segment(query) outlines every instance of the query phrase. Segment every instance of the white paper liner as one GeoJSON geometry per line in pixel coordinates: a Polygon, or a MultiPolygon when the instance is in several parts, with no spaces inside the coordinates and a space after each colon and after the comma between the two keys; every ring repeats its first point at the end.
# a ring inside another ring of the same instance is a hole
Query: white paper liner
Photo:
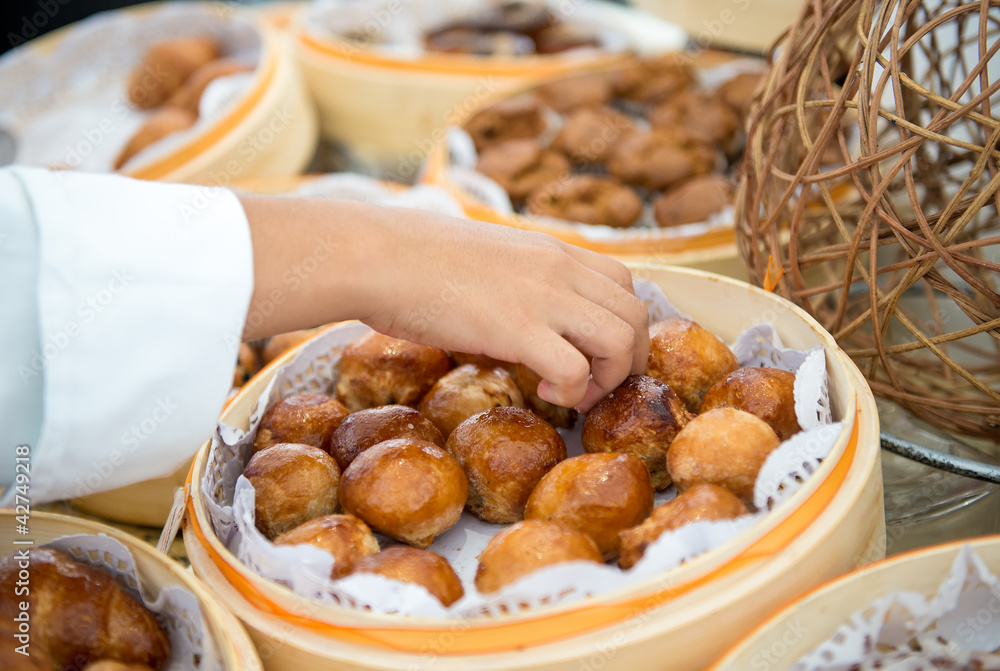
{"type": "Polygon", "coordinates": [[[354,200],[378,205],[418,209],[456,217],[463,217],[465,212],[456,199],[443,187],[428,185],[419,185],[402,189],[393,189],[376,179],[352,173],[327,174],[304,183],[296,190],[295,195],[354,200]]]}
{"type": "Polygon", "coordinates": [[[899,591],[877,600],[859,610],[827,640],[797,662],[791,671],[847,671],[854,670],[931,671],[938,668],[958,668],[978,661],[982,669],[1000,669],[1000,622],[997,616],[1000,602],[1000,582],[968,544],[960,551],[936,594],[930,598],[915,592],[899,591]]]}
{"type": "MultiPolygon", "coordinates": [[[[0,88],[4,93],[4,103],[0,110],[0,125],[16,139],[16,163],[36,166],[72,168],[93,172],[110,172],[117,155],[150,113],[133,108],[127,101],[128,77],[151,44],[171,37],[212,34],[221,42],[225,56],[254,66],[259,61],[262,41],[256,28],[227,5],[220,3],[165,3],[160,7],[140,13],[124,11],[101,12],[74,25],[51,52],[44,52],[28,44],[0,57],[0,88]]],[[[236,75],[213,83],[206,91],[206,111],[192,128],[170,135],[135,155],[124,167],[132,169],[155,160],[211,125],[247,92],[252,76],[236,75]]]]}
{"type": "Polygon", "coordinates": [[[75,559],[100,569],[112,575],[123,588],[138,599],[152,612],[156,615],[169,634],[171,653],[164,671],[222,670],[222,662],[211,640],[205,634],[206,629],[199,602],[192,593],[180,586],[167,586],[157,594],[147,594],[141,586],[133,557],[128,548],[115,539],[102,535],[71,535],[56,539],[39,547],[63,550],[75,559]]]}
{"type": "MultiPolygon", "coordinates": [[[[305,344],[290,362],[278,370],[252,410],[248,434],[221,424],[212,441],[209,464],[201,483],[217,535],[249,568],[306,596],[347,607],[418,616],[458,618],[493,615],[569,602],[633,586],[727,542],[753,526],[764,514],[797,490],[828,452],[846,426],[842,423],[823,425],[780,446],[766,466],[764,491],[769,492],[758,513],[737,519],[692,524],[661,536],[632,569],[625,571],[611,566],[586,563],[562,564],[536,573],[488,597],[477,593],[473,582],[478,556],[489,540],[506,526],[484,523],[465,511],[459,523],[436,538],[430,549],[448,559],[465,586],[466,596],[447,609],[422,588],[374,576],[352,575],[335,582],[329,580],[334,561],[332,555],[310,546],[277,547],[267,540],[254,526],[254,489],[240,473],[251,455],[254,432],[265,410],[277,400],[300,392],[332,392],[340,352],[343,347],[371,329],[357,322],[335,326],[305,344]]],[[[808,358],[807,353],[785,349],[771,325],[756,325],[753,338],[743,335],[737,342],[747,358],[738,357],[740,365],[770,365],[795,371],[808,358]]],[[[655,283],[636,279],[635,291],[648,307],[652,321],[681,315],[655,283]]],[[[824,367],[802,372],[803,384],[817,387],[813,396],[828,407],[824,367]]],[[[579,428],[562,432],[569,456],[583,453],[579,428]]],[[[674,498],[674,487],[655,495],[657,505],[674,498]]]]}

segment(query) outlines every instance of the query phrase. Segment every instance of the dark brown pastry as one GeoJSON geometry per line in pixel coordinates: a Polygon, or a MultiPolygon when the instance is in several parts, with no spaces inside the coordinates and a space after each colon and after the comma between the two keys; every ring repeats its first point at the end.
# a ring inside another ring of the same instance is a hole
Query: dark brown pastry
{"type": "MultiPolygon", "coordinates": [[[[152,671],[151,667],[141,664],[128,664],[112,660],[105,659],[87,665],[82,671],[152,671]]],[[[51,670],[51,666],[46,668],[51,670]]]]}
{"type": "Polygon", "coordinates": [[[558,23],[546,29],[539,34],[535,41],[537,53],[544,55],[558,54],[575,49],[588,48],[596,49],[602,45],[594,32],[581,26],[565,23],[558,23]]]}
{"type": "Polygon", "coordinates": [[[801,430],[795,411],[794,385],[795,381],[795,374],[781,369],[754,367],[752,368],[740,368],[715,383],[706,394],[699,409],[700,414],[712,409],[722,407],[731,407],[753,414],[768,424],[782,442],[801,430]]]}
{"type": "Polygon", "coordinates": [[[498,102],[473,116],[465,125],[465,130],[470,134],[478,151],[494,143],[515,139],[536,138],[545,130],[546,124],[542,106],[536,97],[530,94],[525,94],[498,102]]]}
{"type": "Polygon", "coordinates": [[[571,167],[569,161],[557,152],[543,149],[536,139],[516,139],[491,144],[481,152],[477,165],[477,171],[497,182],[508,194],[515,204],[522,202],[535,190],[562,178],[570,172],[571,167]]]}
{"type": "Polygon", "coordinates": [[[588,175],[575,175],[548,184],[533,192],[527,200],[527,211],[532,214],[551,217],[568,221],[594,225],[602,225],[620,228],[632,225],[642,213],[643,203],[632,190],[611,178],[588,175]]]}
{"type": "Polygon", "coordinates": [[[649,119],[653,127],[681,128],[694,141],[709,145],[715,145],[729,149],[740,125],[740,118],[732,109],[719,99],[705,92],[688,90],[661,103],[651,113],[649,119]]]}
{"type": "Polygon", "coordinates": [[[248,381],[260,368],[259,359],[255,350],[249,343],[241,343],[238,352],[238,357],[237,364],[234,371],[233,383],[233,387],[239,388],[248,381]]]}
{"type": "Polygon", "coordinates": [[[535,53],[536,45],[529,37],[513,32],[502,31],[488,32],[468,27],[458,26],[443,29],[428,35],[425,40],[425,46],[428,51],[445,53],[500,57],[510,57],[523,56],[535,53]]]}
{"type": "MultiPolygon", "coordinates": [[[[40,651],[56,669],[78,669],[93,661],[110,659],[130,664],[142,664],[157,670],[165,666],[170,654],[169,637],[155,617],[141,602],[124,590],[112,576],[92,566],[75,560],[67,553],[55,549],[31,548],[29,559],[21,559],[15,553],[0,557],[0,620],[4,623],[0,631],[6,631],[21,611],[20,602],[27,602],[30,616],[30,652],[40,651]],[[23,584],[22,569],[30,573],[30,590],[16,592],[17,584],[23,584]]],[[[4,641],[4,654],[13,649],[15,641],[11,638],[4,641]]],[[[0,655],[0,660],[7,661],[7,657],[0,655]]]]}
{"type": "Polygon", "coordinates": [[[563,153],[576,163],[583,165],[595,165],[604,164],[611,154],[616,144],[626,132],[635,130],[635,123],[627,116],[608,107],[581,107],[569,113],[562,127],[552,143],[553,148],[563,153]]]}
{"type": "Polygon", "coordinates": [[[348,415],[348,411],[342,403],[324,394],[297,394],[283,399],[267,410],[262,418],[254,440],[254,453],[258,452],[277,444],[286,443],[297,443],[325,449],[331,435],[348,415]]]}
{"type": "Polygon", "coordinates": [[[654,217],[660,227],[668,227],[691,223],[706,222],[711,216],[720,212],[728,205],[732,205],[734,200],[734,192],[731,180],[723,175],[711,174],[691,178],[675,186],[654,200],[654,217]]]}
{"type": "Polygon", "coordinates": [[[584,448],[588,453],[613,452],[637,456],[648,469],[654,487],[660,491],[672,484],[667,469],[667,454],[672,442],[692,417],[683,403],[669,386],[658,380],[642,375],[631,375],[619,387],[593,407],[584,420],[581,437],[584,448]]]}
{"type": "Polygon", "coordinates": [[[626,132],[614,146],[607,164],[610,173],[627,183],[653,190],[664,189],[683,180],[713,171],[716,164],[716,152],[705,145],[690,141],[686,136],[673,130],[657,129],[649,132],[643,131],[626,132]]]}
{"type": "Polygon", "coordinates": [[[435,382],[451,368],[451,360],[444,350],[420,345],[373,332],[363,336],[346,346],[341,355],[336,391],[337,397],[352,412],[384,405],[398,404],[416,407],[422,398],[435,382]]]}
{"type": "Polygon", "coordinates": [[[642,558],[647,547],[660,537],[663,533],[697,521],[727,519],[739,517],[749,512],[744,504],[733,494],[724,488],[713,484],[695,484],[672,500],[654,509],[651,516],[639,525],[620,533],[621,555],[618,564],[625,569],[630,568],[642,558]]]}
{"type": "Polygon", "coordinates": [[[736,358],[728,347],[716,336],[693,321],[682,318],[671,318],[650,326],[650,350],[646,374],[664,382],[680,397],[691,412],[696,412],[705,393],[717,381],[736,369],[738,365],[736,358]]]}
{"type": "Polygon", "coordinates": [[[716,92],[716,97],[721,100],[742,118],[747,117],[755,93],[763,84],[767,77],[767,73],[742,73],[723,83],[716,92]]]}
{"type": "Polygon", "coordinates": [[[564,113],[580,107],[603,105],[609,103],[613,96],[613,90],[611,76],[606,73],[589,73],[581,75],[561,78],[546,84],[541,85],[537,90],[538,97],[547,105],[558,112],[564,113]]]}
{"type": "Polygon", "coordinates": [[[153,44],[148,50],[141,64],[136,67],[129,76],[127,93],[132,104],[141,109],[151,109],[159,106],[168,100],[196,70],[218,57],[219,47],[215,40],[209,37],[179,37],[153,44]]]}
{"type": "Polygon", "coordinates": [[[199,105],[202,95],[209,84],[217,78],[252,71],[253,67],[240,62],[229,59],[216,59],[200,67],[188,77],[182,86],[174,92],[166,102],[167,106],[182,108],[197,116],[199,112],[199,105]]]}
{"type": "Polygon", "coordinates": [[[242,473],[255,488],[255,525],[267,538],[272,539],[312,519],[336,512],[338,484],[340,480],[340,470],[332,457],[318,447],[296,444],[277,444],[253,455],[242,473]]]}
{"type": "Polygon", "coordinates": [[[302,330],[284,333],[273,336],[268,339],[262,350],[262,365],[267,365],[271,361],[279,357],[280,355],[312,337],[317,331],[317,329],[302,330]]]}
{"type": "Polygon", "coordinates": [[[371,447],[385,441],[398,438],[408,438],[431,442],[443,448],[445,442],[444,438],[436,427],[418,411],[406,406],[390,405],[360,411],[350,414],[332,434],[324,447],[337,462],[343,472],[359,454],[371,447]]]}
{"type": "Polygon", "coordinates": [[[522,364],[517,364],[515,378],[529,409],[534,413],[557,428],[571,429],[575,425],[578,415],[577,410],[570,408],[566,408],[552,404],[540,398],[537,393],[538,385],[543,379],[534,371],[522,364]]]}
{"type": "Polygon", "coordinates": [[[693,69],[683,61],[683,54],[666,54],[661,56],[645,59],[633,66],[621,69],[614,74],[613,83],[616,95],[641,103],[655,103],[672,97],[691,86],[695,80],[693,69]]]}
{"type": "Polygon", "coordinates": [[[404,438],[386,441],[372,447],[358,455],[344,473],[341,483],[339,497],[345,511],[358,517],[374,529],[392,538],[420,548],[427,548],[436,536],[454,525],[459,519],[469,491],[468,479],[454,457],[431,442],[404,438]]]}
{"type": "Polygon", "coordinates": [[[151,113],[144,123],[132,136],[121,151],[115,161],[114,166],[116,170],[120,169],[134,156],[150,145],[171,134],[188,129],[195,123],[196,117],[188,111],[182,109],[167,107],[151,113]]]}
{"type": "Polygon", "coordinates": [[[752,504],[755,484],[758,472],[768,456],[780,444],[777,435],[764,421],[748,413],[732,408],[717,408],[695,417],[675,438],[667,456],[668,469],[675,485],[681,493],[696,484],[715,484],[727,489],[748,505],[752,504]]]}
{"type": "Polygon", "coordinates": [[[585,533],[595,542],[605,561],[617,559],[620,547],[619,533],[636,525],[652,512],[654,491],[648,470],[640,459],[629,454],[598,453],[575,456],[560,462],[542,478],[529,497],[525,511],[525,519],[536,519],[560,522],[585,533]]]}
{"type": "Polygon", "coordinates": [[[461,582],[451,566],[443,557],[429,551],[406,546],[394,546],[360,561],[355,568],[355,573],[372,573],[403,582],[412,583],[422,586],[445,606],[449,606],[464,595],[464,589],[461,582]]]}
{"type": "Polygon", "coordinates": [[[567,457],[564,441],[551,425],[525,409],[510,407],[497,407],[474,416],[460,424],[451,434],[445,447],[459,462],[469,478],[468,509],[483,521],[495,523],[510,523],[522,519],[528,497],[541,478],[556,464],[567,457]]]}
{"type": "Polygon", "coordinates": [[[509,406],[525,408],[525,401],[512,375],[502,368],[483,368],[473,365],[464,365],[454,369],[439,379],[425,396],[420,406],[420,413],[435,425],[446,439],[459,424],[474,415],[494,407],[509,406]]]}
{"type": "Polygon", "coordinates": [[[275,545],[295,545],[308,544],[329,552],[335,559],[331,575],[333,579],[344,577],[353,571],[355,565],[365,557],[379,552],[379,545],[374,535],[365,523],[353,515],[326,515],[306,522],[276,537],[273,541],[275,545]]]}
{"type": "Polygon", "coordinates": [[[578,530],[558,522],[537,520],[525,520],[512,525],[492,538],[481,553],[475,579],[476,589],[485,594],[495,592],[507,585],[544,567],[571,561],[585,561],[601,563],[601,554],[591,538],[578,530]]]}

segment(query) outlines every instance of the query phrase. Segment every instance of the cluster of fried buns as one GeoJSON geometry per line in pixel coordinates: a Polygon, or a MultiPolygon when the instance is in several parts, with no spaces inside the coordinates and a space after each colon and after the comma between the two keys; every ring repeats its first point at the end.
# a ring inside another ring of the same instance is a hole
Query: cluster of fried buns
{"type": "Polygon", "coordinates": [[[539,378],[532,370],[476,355],[451,353],[370,332],[343,348],[332,394],[294,394],[272,405],[262,417],[244,475],[255,488],[255,526],[276,544],[311,544],[333,555],[332,580],[357,572],[372,572],[421,585],[447,606],[464,596],[462,584],[446,559],[426,549],[467,512],[488,523],[511,525],[493,537],[480,556],[474,584],[481,593],[493,592],[544,567],[568,561],[616,562],[630,568],[662,533],[698,520],[727,519],[749,513],[757,471],[781,441],[799,430],[795,414],[792,373],[772,368],[739,368],[735,356],[719,338],[693,321],[677,318],[660,322],[651,327],[651,348],[646,375],[632,375],[588,413],[581,428],[584,453],[570,458],[560,430],[573,427],[577,413],[545,403],[536,395],[539,378]],[[654,509],[654,493],[675,485],[678,497],[654,509]]]}
{"type": "Polygon", "coordinates": [[[640,60],[613,72],[588,74],[559,80],[488,107],[471,118],[465,125],[479,153],[477,170],[501,185],[520,212],[588,224],[624,228],[637,224],[648,206],[660,228],[706,221],[733,201],[734,191],[731,176],[738,168],[743,146],[742,123],[760,75],[741,73],[712,92],[699,85],[694,68],[675,54],[640,60]]]}

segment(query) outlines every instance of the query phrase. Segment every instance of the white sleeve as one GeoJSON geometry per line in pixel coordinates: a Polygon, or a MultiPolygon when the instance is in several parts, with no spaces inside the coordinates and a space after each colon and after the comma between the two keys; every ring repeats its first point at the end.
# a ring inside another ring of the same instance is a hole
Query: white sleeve
{"type": "MultiPolygon", "coordinates": [[[[37,331],[14,350],[16,374],[0,377],[0,385],[22,386],[41,379],[41,409],[37,443],[31,446],[31,501],[37,503],[89,494],[168,474],[189,460],[212,430],[232,381],[233,369],[253,286],[252,249],[246,217],[236,196],[224,189],[138,181],[115,176],[16,168],[0,170],[19,181],[31,220],[29,227],[37,238],[37,331]]],[[[5,463],[0,473],[13,471],[15,439],[2,428],[5,463]]],[[[31,293],[36,287],[20,286],[2,290],[31,293]]]]}

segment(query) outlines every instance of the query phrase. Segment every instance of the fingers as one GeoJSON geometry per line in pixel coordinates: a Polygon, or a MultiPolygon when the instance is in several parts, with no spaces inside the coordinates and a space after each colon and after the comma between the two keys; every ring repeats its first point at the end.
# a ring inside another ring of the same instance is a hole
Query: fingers
{"type": "Polygon", "coordinates": [[[634,346],[631,351],[632,357],[628,371],[636,374],[646,372],[649,345],[648,328],[648,313],[646,308],[630,289],[626,289],[614,280],[598,272],[592,271],[582,275],[575,288],[579,295],[617,316],[631,327],[634,333],[634,346]]]}
{"type": "Polygon", "coordinates": [[[537,392],[542,399],[553,404],[570,408],[580,404],[584,399],[587,392],[590,375],[590,365],[580,350],[554,331],[547,331],[525,339],[526,346],[519,359],[523,363],[538,374],[543,380],[539,385],[537,392]]]}

